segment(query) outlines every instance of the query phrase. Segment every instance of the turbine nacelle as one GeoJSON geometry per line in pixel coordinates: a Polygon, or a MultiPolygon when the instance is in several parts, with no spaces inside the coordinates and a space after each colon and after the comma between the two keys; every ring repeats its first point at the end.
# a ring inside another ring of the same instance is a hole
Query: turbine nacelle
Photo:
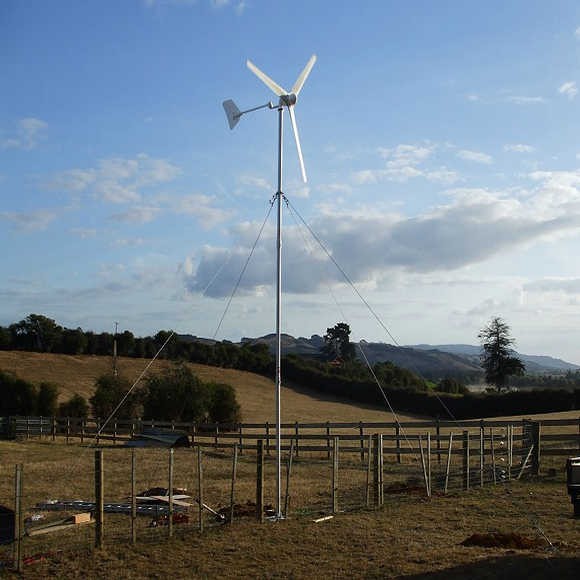
{"type": "Polygon", "coordinates": [[[279,101],[279,106],[284,106],[288,107],[293,106],[296,104],[297,100],[297,95],[294,93],[289,93],[291,94],[281,95],[279,101]]]}

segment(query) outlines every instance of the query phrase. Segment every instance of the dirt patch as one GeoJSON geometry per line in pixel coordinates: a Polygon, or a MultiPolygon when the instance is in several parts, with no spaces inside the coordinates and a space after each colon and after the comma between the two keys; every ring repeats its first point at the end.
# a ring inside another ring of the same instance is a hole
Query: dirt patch
{"type": "Polygon", "coordinates": [[[500,533],[478,534],[477,533],[470,536],[463,541],[461,545],[469,547],[473,546],[493,548],[520,549],[528,550],[543,548],[546,546],[546,542],[538,538],[532,538],[513,533],[500,533]]]}

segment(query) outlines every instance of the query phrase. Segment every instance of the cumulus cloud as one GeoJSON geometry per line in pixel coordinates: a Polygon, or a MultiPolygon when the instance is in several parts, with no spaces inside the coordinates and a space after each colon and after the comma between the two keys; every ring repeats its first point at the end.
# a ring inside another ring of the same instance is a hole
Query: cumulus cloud
{"type": "Polygon", "coordinates": [[[17,229],[22,231],[29,232],[45,230],[48,226],[57,216],[56,212],[49,210],[44,210],[39,210],[28,212],[0,212],[0,218],[12,224],[17,229]]]}
{"type": "Polygon", "coordinates": [[[507,152],[526,153],[531,153],[535,151],[535,148],[532,146],[524,144],[507,144],[503,146],[503,150],[507,152]]]}
{"type": "Polygon", "coordinates": [[[85,193],[108,203],[122,204],[139,202],[142,197],[142,191],[174,180],[181,172],[180,168],[166,160],[153,158],[145,154],[140,154],[133,158],[112,158],[100,160],[96,167],[81,169],[77,168],[62,172],[54,176],[48,185],[52,189],[60,189],[74,194],[85,193]]]}
{"type": "Polygon", "coordinates": [[[232,215],[231,211],[214,206],[216,200],[214,197],[202,194],[189,194],[170,200],[170,208],[176,213],[194,216],[200,223],[204,229],[208,229],[229,219],[232,215]]]}
{"type": "Polygon", "coordinates": [[[567,81],[561,85],[558,89],[558,93],[564,95],[568,97],[568,99],[573,100],[576,96],[578,92],[577,85],[576,87],[576,82],[572,81],[567,81]]]}
{"type": "Polygon", "coordinates": [[[356,185],[378,183],[384,180],[398,182],[405,182],[413,178],[423,176],[423,171],[417,167],[423,163],[431,156],[434,150],[434,146],[426,145],[422,145],[401,144],[393,148],[379,148],[378,153],[385,161],[385,166],[378,169],[366,169],[354,173],[352,178],[356,185]]]}
{"type": "Polygon", "coordinates": [[[120,212],[112,215],[111,218],[113,221],[129,223],[135,223],[144,224],[153,221],[160,211],[160,208],[148,206],[135,206],[124,212],[120,212]]]}
{"type": "Polygon", "coordinates": [[[580,278],[548,278],[531,282],[524,285],[524,290],[528,292],[537,292],[541,293],[550,292],[559,292],[567,294],[580,295],[580,278]]]}
{"type": "Polygon", "coordinates": [[[468,150],[459,150],[457,153],[457,157],[466,160],[482,164],[490,164],[494,161],[490,155],[480,152],[468,150]]]}
{"type": "Polygon", "coordinates": [[[576,38],[580,39],[580,25],[577,29],[576,27],[575,33],[574,33],[576,38]]]}
{"type": "Polygon", "coordinates": [[[32,117],[28,117],[19,120],[13,134],[7,138],[0,141],[1,148],[6,149],[15,149],[30,150],[36,147],[41,140],[45,138],[48,125],[44,120],[32,117]]]}
{"type": "MultiPolygon", "coordinates": [[[[521,199],[497,192],[460,189],[451,191],[451,203],[437,207],[422,215],[411,217],[373,212],[340,215],[336,213],[321,216],[311,224],[334,258],[354,282],[374,284],[398,271],[422,273],[449,271],[487,260],[493,256],[542,239],[550,239],[575,232],[580,225],[580,183],[574,175],[561,176],[548,173],[536,176],[536,188],[521,199]],[[555,188],[565,182],[573,190],[562,196],[555,188]]],[[[259,229],[259,223],[238,225],[232,232],[232,249],[207,247],[201,251],[195,271],[184,277],[187,288],[194,292],[201,292],[213,281],[206,293],[212,296],[223,296],[231,292],[259,229]]],[[[322,250],[315,253],[305,251],[300,233],[295,227],[287,227],[285,233],[286,271],[292,273],[285,282],[286,291],[296,293],[311,293],[326,285],[343,282],[342,275],[332,267],[322,250]]],[[[249,293],[260,293],[273,282],[275,233],[273,229],[266,229],[242,282],[241,289],[249,293]]]]}

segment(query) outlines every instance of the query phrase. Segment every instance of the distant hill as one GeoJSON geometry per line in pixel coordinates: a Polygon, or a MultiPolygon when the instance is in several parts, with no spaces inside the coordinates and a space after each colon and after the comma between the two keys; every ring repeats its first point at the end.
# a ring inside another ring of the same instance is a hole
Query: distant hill
{"type": "MultiPolygon", "coordinates": [[[[371,364],[388,361],[414,372],[426,378],[437,379],[447,376],[454,377],[470,377],[475,380],[483,374],[480,364],[480,346],[460,344],[434,345],[422,344],[398,347],[384,343],[360,342],[366,357],[371,364]]],[[[320,335],[313,335],[309,338],[301,337],[295,338],[287,334],[282,334],[282,355],[293,354],[314,358],[320,358],[324,340],[320,335]]],[[[517,354],[524,361],[528,373],[539,374],[558,373],[579,370],[580,366],[548,356],[517,354]]],[[[271,352],[275,353],[276,343],[276,334],[269,334],[258,338],[243,338],[241,343],[262,343],[268,345],[271,352]]]]}
{"type": "MultiPolygon", "coordinates": [[[[542,355],[529,355],[516,352],[516,354],[526,365],[526,371],[529,373],[540,373],[544,374],[552,372],[562,372],[580,370],[580,365],[573,364],[558,358],[542,355]]],[[[460,344],[430,345],[426,344],[420,344],[416,345],[410,345],[410,348],[420,350],[436,350],[462,356],[477,364],[482,347],[472,345],[460,344]]]]}

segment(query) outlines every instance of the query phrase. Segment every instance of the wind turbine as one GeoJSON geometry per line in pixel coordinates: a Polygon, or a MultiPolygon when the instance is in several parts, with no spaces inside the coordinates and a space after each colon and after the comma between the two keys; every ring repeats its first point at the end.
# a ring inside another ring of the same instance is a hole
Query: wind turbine
{"type": "Polygon", "coordinates": [[[274,105],[270,102],[241,112],[232,99],[223,102],[230,129],[234,128],[244,114],[264,108],[277,109],[278,113],[278,184],[275,196],[277,201],[277,287],[276,310],[276,372],[275,376],[276,436],[276,519],[282,519],[281,503],[281,403],[280,399],[281,383],[281,307],[282,285],[282,259],[281,255],[282,239],[282,199],[284,195],[282,191],[283,144],[283,112],[285,107],[288,111],[297,149],[303,182],[307,181],[306,174],[294,109],[300,92],[316,61],[316,55],[312,55],[289,92],[274,81],[248,59],[246,63],[248,68],[269,88],[279,97],[278,105],[274,105]]]}

